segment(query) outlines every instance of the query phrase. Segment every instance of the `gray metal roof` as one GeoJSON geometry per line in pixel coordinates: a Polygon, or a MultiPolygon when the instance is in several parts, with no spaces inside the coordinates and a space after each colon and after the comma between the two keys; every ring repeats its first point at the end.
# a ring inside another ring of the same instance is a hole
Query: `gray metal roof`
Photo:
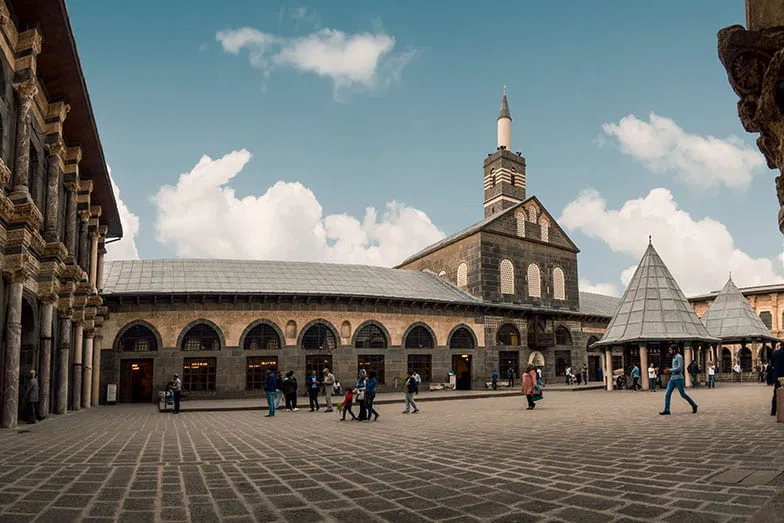
{"type": "Polygon", "coordinates": [[[702,321],[706,326],[711,335],[718,337],[724,342],[750,340],[761,340],[778,341],[757,315],[748,301],[730,278],[702,317],[702,321]]]}
{"type": "Polygon", "coordinates": [[[651,244],[650,243],[621,300],[619,305],[602,338],[595,346],[651,341],[720,341],[710,335],[690,304],[675,280],[651,244]]]}
{"type": "Polygon", "coordinates": [[[591,315],[612,317],[620,302],[620,299],[616,297],[592,293],[579,292],[580,308],[580,312],[591,315]]]}
{"type": "MultiPolygon", "coordinates": [[[[779,283],[775,284],[770,284],[755,286],[739,288],[740,292],[745,296],[758,294],[777,293],[784,292],[784,283],[779,283]]],[[[688,298],[691,302],[707,300],[715,298],[719,293],[721,291],[713,291],[709,293],[697,295],[688,298]]]]}

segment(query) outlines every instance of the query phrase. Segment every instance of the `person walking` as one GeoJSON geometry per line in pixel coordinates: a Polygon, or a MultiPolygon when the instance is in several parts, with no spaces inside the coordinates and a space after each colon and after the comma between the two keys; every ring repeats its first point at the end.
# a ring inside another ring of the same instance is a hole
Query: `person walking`
{"type": "Polygon", "coordinates": [[[320,408],[318,401],[318,397],[320,386],[319,380],[317,375],[317,371],[313,369],[310,376],[307,377],[306,382],[307,389],[309,397],[310,412],[318,411],[320,408]]]}
{"type": "Polygon", "coordinates": [[[514,386],[514,371],[510,366],[507,371],[507,375],[508,385],[510,388],[514,386]]]}
{"type": "Polygon", "coordinates": [[[39,385],[36,375],[36,371],[31,369],[29,372],[29,376],[23,394],[23,402],[26,421],[29,423],[37,423],[39,419],[38,413],[39,397],[39,385]]]}
{"type": "Polygon", "coordinates": [[[492,390],[497,390],[498,375],[495,369],[494,369],[491,376],[491,382],[492,390]]]}
{"type": "Polygon", "coordinates": [[[351,416],[352,421],[357,419],[356,415],[352,412],[353,396],[354,396],[353,389],[347,388],[345,392],[342,408],[342,416],[341,421],[344,421],[346,418],[347,411],[351,416]]]}
{"type": "Polygon", "coordinates": [[[416,387],[415,394],[418,395],[420,386],[422,380],[421,377],[417,371],[415,370],[413,375],[416,383],[416,387]]]}
{"type": "Polygon", "coordinates": [[[377,383],[377,375],[375,370],[371,370],[368,374],[368,378],[365,387],[365,396],[367,416],[368,422],[372,413],[374,417],[373,421],[377,421],[379,414],[375,409],[373,404],[376,395],[377,383]]]}
{"type": "Polygon", "coordinates": [[[716,367],[711,363],[708,367],[708,375],[707,388],[712,389],[710,388],[715,388],[715,383],[716,367]]]}
{"type": "Polygon", "coordinates": [[[673,390],[677,388],[681,397],[691,405],[693,413],[697,413],[698,407],[696,403],[687,395],[684,389],[684,372],[683,357],[676,346],[671,346],[669,352],[672,356],[672,365],[670,369],[670,378],[666,389],[664,410],[658,414],[663,415],[670,415],[670,401],[673,390]]]}
{"type": "Polygon", "coordinates": [[[276,401],[277,379],[275,371],[272,367],[269,367],[265,385],[265,389],[268,406],[268,414],[264,417],[274,417],[275,413],[276,401]]]}
{"type": "Polygon", "coordinates": [[[180,406],[182,386],[182,382],[178,374],[176,372],[173,376],[172,390],[174,407],[173,412],[174,414],[178,414],[180,411],[180,406]]]}
{"type": "Polygon", "coordinates": [[[773,387],[773,395],[771,407],[771,415],[773,416],[777,415],[777,404],[776,393],[778,389],[782,387],[780,379],[784,377],[784,344],[780,344],[778,349],[773,353],[770,364],[772,368],[770,374],[773,387]]]}
{"type": "Polygon", "coordinates": [[[323,379],[322,384],[324,388],[325,394],[325,405],[326,409],[325,412],[333,412],[333,409],[331,397],[333,392],[333,387],[335,383],[335,376],[330,372],[328,368],[323,368],[323,379]]]}
{"type": "Polygon", "coordinates": [[[631,373],[632,381],[632,390],[634,391],[641,390],[641,386],[640,382],[641,372],[639,367],[634,363],[631,373]]]}
{"type": "Polygon", "coordinates": [[[414,395],[416,391],[416,379],[413,371],[409,371],[406,381],[405,388],[405,409],[402,414],[409,414],[411,406],[413,409],[413,413],[415,414],[419,412],[418,406],[414,400],[414,395]]]}
{"type": "Polygon", "coordinates": [[[588,385],[588,368],[587,364],[583,363],[581,372],[582,376],[582,380],[584,385],[588,385]]]}
{"type": "Polygon", "coordinates": [[[533,400],[533,397],[537,381],[537,375],[532,364],[528,364],[522,378],[521,393],[525,395],[528,403],[528,406],[526,410],[533,410],[536,405],[533,400]]]}
{"type": "Polygon", "coordinates": [[[689,372],[692,384],[692,388],[697,388],[697,376],[699,369],[698,365],[697,365],[696,361],[692,361],[688,367],[688,372],[689,372]]]}
{"type": "Polygon", "coordinates": [[[359,421],[363,421],[369,417],[367,413],[365,398],[365,391],[367,380],[367,373],[364,368],[360,370],[358,379],[356,384],[354,397],[360,408],[359,414],[356,419],[359,421]]]}
{"type": "Polygon", "coordinates": [[[290,412],[299,410],[297,407],[297,395],[298,383],[294,375],[294,371],[290,370],[283,379],[282,385],[282,389],[285,399],[286,410],[290,412]]]}
{"type": "Polygon", "coordinates": [[[742,380],[742,370],[741,366],[739,362],[736,362],[733,368],[733,371],[735,375],[736,382],[740,383],[742,380]]]}
{"type": "Polygon", "coordinates": [[[654,393],[656,384],[657,374],[656,369],[651,361],[647,371],[648,372],[649,384],[649,391],[654,393]]]}

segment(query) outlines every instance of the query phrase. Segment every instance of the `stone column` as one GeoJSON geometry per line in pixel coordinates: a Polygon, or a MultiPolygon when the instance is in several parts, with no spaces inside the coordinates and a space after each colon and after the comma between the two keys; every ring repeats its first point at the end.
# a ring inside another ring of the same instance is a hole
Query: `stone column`
{"type": "Polygon", "coordinates": [[[66,207],[65,244],[71,257],[75,255],[76,245],[77,223],[78,219],[77,210],[77,190],[76,185],[72,183],[68,183],[66,186],[66,207]]]}
{"type": "Polygon", "coordinates": [[[644,344],[640,344],[639,349],[641,372],[641,383],[643,390],[647,390],[649,388],[648,365],[648,361],[647,346],[644,344]]]}
{"type": "Polygon", "coordinates": [[[96,277],[96,288],[98,292],[102,291],[103,287],[104,258],[104,256],[107,252],[103,246],[99,247],[98,256],[96,277]]]}
{"type": "Polygon", "coordinates": [[[57,382],[55,414],[66,414],[68,407],[69,376],[70,366],[70,353],[72,334],[72,322],[71,318],[60,318],[59,331],[59,338],[57,368],[57,382]]]}
{"type": "Polygon", "coordinates": [[[46,198],[46,217],[44,235],[45,240],[50,243],[59,241],[58,233],[59,209],[59,193],[60,173],[59,158],[64,152],[64,147],[61,140],[47,147],[49,155],[46,198]]]}
{"type": "Polygon", "coordinates": [[[40,333],[41,339],[41,345],[39,357],[39,385],[40,391],[39,396],[40,400],[39,405],[39,416],[47,416],[50,410],[51,372],[52,332],[52,327],[54,303],[54,296],[42,298],[40,333]]]}
{"type": "Polygon", "coordinates": [[[606,387],[608,391],[612,391],[613,389],[612,361],[612,349],[605,350],[605,379],[606,387]]]}
{"type": "Polygon", "coordinates": [[[83,408],[90,408],[92,404],[91,398],[92,396],[92,386],[93,370],[92,365],[93,359],[94,337],[94,330],[84,331],[84,357],[82,389],[82,393],[81,404],[83,408]]]}
{"type": "Polygon", "coordinates": [[[74,328],[73,373],[73,380],[72,389],[73,393],[72,400],[72,410],[79,410],[81,405],[82,377],[82,372],[83,332],[83,325],[81,321],[76,321],[74,328]]]}
{"type": "Polygon", "coordinates": [[[691,345],[684,345],[684,367],[683,371],[685,380],[685,386],[689,388],[692,384],[691,377],[687,369],[692,360],[692,349],[691,345]]]}
{"type": "Polygon", "coordinates": [[[708,375],[709,377],[708,367],[713,364],[712,349],[712,345],[707,345],[703,350],[703,362],[704,360],[703,373],[707,385],[708,382],[708,375]]]}
{"type": "Polygon", "coordinates": [[[6,325],[6,336],[4,381],[1,424],[3,428],[12,428],[16,426],[18,421],[20,360],[21,352],[21,321],[23,284],[27,275],[21,270],[13,274],[8,296],[8,309],[6,325]]]}
{"type": "Polygon", "coordinates": [[[96,230],[89,233],[90,243],[90,251],[89,274],[89,282],[97,289],[98,287],[97,281],[98,249],[99,238],[96,230]]]}
{"type": "Polygon", "coordinates": [[[84,271],[89,273],[89,258],[90,254],[89,247],[88,229],[89,211],[79,211],[79,249],[78,264],[84,271]]]}
{"type": "Polygon", "coordinates": [[[37,93],[37,85],[35,81],[29,80],[14,85],[19,103],[17,111],[16,133],[13,183],[11,197],[14,200],[24,199],[29,200],[29,189],[28,185],[30,154],[30,125],[34,100],[37,93]]]}
{"type": "Polygon", "coordinates": [[[93,369],[92,385],[91,406],[99,406],[100,390],[100,372],[101,354],[103,339],[103,335],[96,333],[94,339],[93,356],[92,371],[93,369]]]}

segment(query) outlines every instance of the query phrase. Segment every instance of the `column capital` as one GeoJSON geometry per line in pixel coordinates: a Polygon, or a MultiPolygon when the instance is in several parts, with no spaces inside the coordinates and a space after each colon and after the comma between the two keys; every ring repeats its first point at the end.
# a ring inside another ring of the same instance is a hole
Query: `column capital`
{"type": "Polygon", "coordinates": [[[28,269],[23,267],[22,268],[18,268],[8,271],[9,278],[12,284],[24,284],[30,277],[31,275],[28,269]]]}
{"type": "Polygon", "coordinates": [[[17,52],[32,49],[33,53],[36,55],[40,54],[42,49],[42,41],[43,39],[41,34],[36,27],[25,31],[19,34],[16,48],[17,52]]]}
{"type": "Polygon", "coordinates": [[[45,148],[50,157],[64,158],[66,152],[66,148],[62,140],[58,137],[57,141],[45,145],[45,148]]]}
{"type": "Polygon", "coordinates": [[[88,210],[79,210],[78,213],[80,220],[83,225],[88,223],[90,218],[90,211],[88,210]]]}
{"type": "Polygon", "coordinates": [[[82,158],[82,152],[81,147],[77,146],[70,146],[72,147],[67,147],[66,158],[65,158],[68,163],[80,163],[82,158]]]}
{"type": "Polygon", "coordinates": [[[44,305],[53,305],[58,299],[58,298],[57,294],[51,293],[47,293],[49,294],[43,294],[38,297],[39,302],[43,304],[44,305]]]}
{"type": "Polygon", "coordinates": [[[85,328],[83,334],[84,338],[89,339],[93,339],[95,336],[95,330],[90,328],[85,328]]]}
{"type": "Polygon", "coordinates": [[[12,84],[22,104],[28,109],[31,107],[35,97],[38,93],[38,83],[33,79],[32,79],[12,84]]]}

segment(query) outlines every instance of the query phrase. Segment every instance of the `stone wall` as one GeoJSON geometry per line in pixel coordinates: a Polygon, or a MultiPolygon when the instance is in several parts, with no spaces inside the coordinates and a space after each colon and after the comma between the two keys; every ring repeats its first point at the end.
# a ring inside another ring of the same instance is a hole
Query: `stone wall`
{"type": "Polygon", "coordinates": [[[481,256],[480,235],[476,233],[453,243],[413,261],[405,266],[401,266],[402,269],[417,270],[428,270],[436,274],[446,273],[442,276],[456,286],[457,281],[457,268],[462,263],[466,263],[468,268],[467,277],[467,286],[462,289],[473,296],[482,297],[482,284],[481,273],[478,269],[482,262],[481,256]]]}

